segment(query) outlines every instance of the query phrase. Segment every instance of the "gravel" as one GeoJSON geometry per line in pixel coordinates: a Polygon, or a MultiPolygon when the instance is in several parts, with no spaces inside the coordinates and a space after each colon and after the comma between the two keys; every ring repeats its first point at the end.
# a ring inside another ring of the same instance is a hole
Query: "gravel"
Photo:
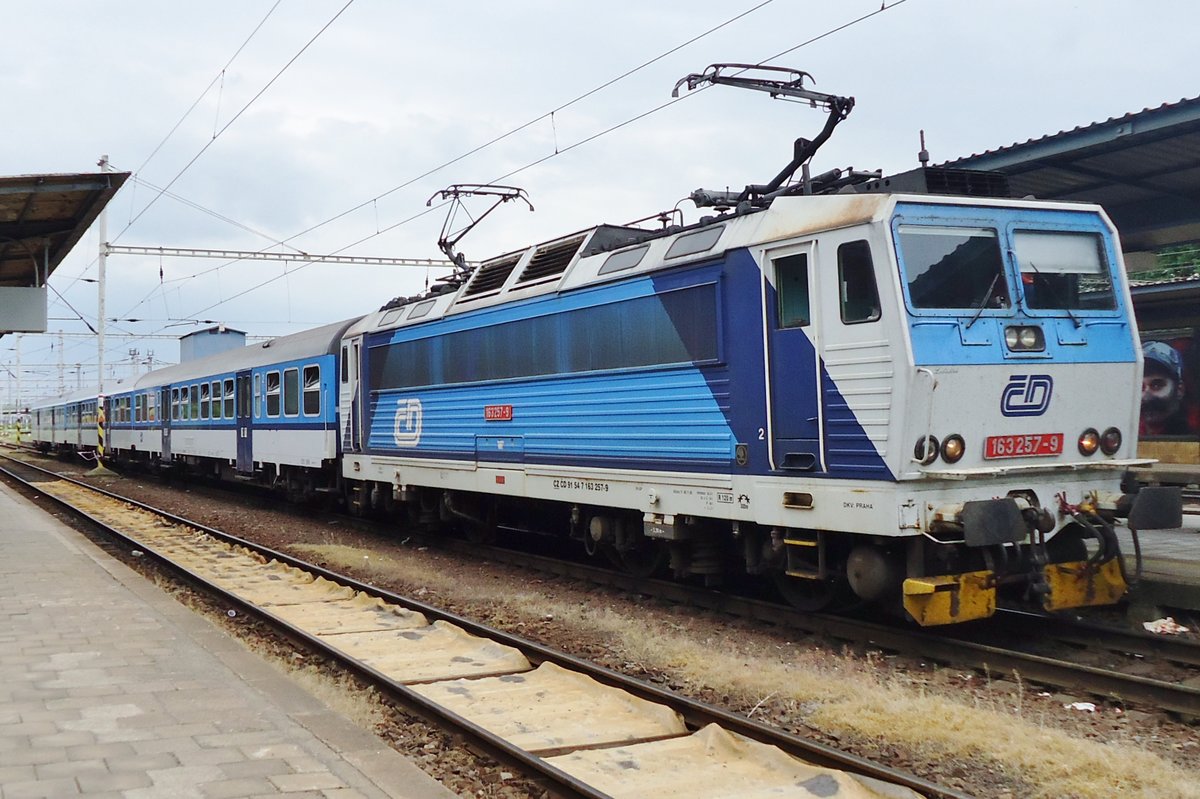
{"type": "MultiPolygon", "coordinates": [[[[384,538],[357,530],[353,523],[294,508],[274,510],[274,502],[194,484],[166,485],[135,475],[126,478],[97,480],[104,488],[227,532],[305,558],[295,545],[336,543],[382,554],[394,552],[428,559],[429,568],[454,576],[453,584],[490,586],[497,596],[533,590],[558,602],[602,605],[636,625],[651,620],[671,625],[702,642],[732,642],[750,658],[816,649],[829,650],[829,656],[855,659],[891,680],[973,707],[1005,706],[1016,717],[1084,739],[1129,744],[1154,753],[1194,773],[1200,768],[1200,730],[1161,713],[1117,706],[1085,696],[1069,696],[863,648],[834,651],[830,642],[796,639],[799,633],[755,622],[663,603],[641,596],[530,572],[514,567],[460,557],[433,549],[417,552],[414,539],[402,545],[403,536],[384,538]],[[1095,702],[1096,713],[1063,707],[1079,701],[1095,702]]],[[[646,680],[815,739],[981,797],[1022,797],[1037,793],[1012,766],[979,757],[977,752],[952,753],[917,751],[890,741],[869,739],[809,722],[802,709],[766,696],[752,705],[719,689],[694,682],[675,672],[668,662],[633,662],[602,636],[558,618],[516,618],[496,605],[450,591],[383,580],[372,574],[376,584],[646,680]]],[[[544,795],[538,786],[448,740],[444,734],[399,709],[387,708],[375,731],[457,793],[467,796],[515,797],[544,795]]],[[[1175,677],[1172,667],[1138,664],[1151,677],[1175,677]]],[[[246,625],[225,619],[222,623],[245,632],[246,625]]]]}

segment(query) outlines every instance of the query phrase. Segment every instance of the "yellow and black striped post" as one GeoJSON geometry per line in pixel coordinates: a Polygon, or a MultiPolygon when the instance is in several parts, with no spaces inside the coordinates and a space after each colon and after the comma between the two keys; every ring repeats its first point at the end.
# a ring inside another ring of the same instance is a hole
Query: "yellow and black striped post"
{"type": "Polygon", "coordinates": [[[102,395],[98,397],[96,418],[97,430],[97,443],[96,454],[98,463],[102,463],[105,455],[106,418],[104,407],[105,398],[102,395]]]}
{"type": "Polygon", "coordinates": [[[111,471],[105,467],[103,461],[105,456],[106,438],[106,427],[105,398],[102,394],[97,400],[96,419],[97,431],[96,464],[90,473],[94,475],[113,475],[111,471]]]}

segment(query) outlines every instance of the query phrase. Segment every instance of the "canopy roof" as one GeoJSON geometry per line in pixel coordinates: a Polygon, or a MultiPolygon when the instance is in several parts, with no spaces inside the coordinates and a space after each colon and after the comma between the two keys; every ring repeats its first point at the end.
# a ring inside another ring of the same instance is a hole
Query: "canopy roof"
{"type": "Polygon", "coordinates": [[[1200,98],[1193,98],[1026,141],[947,162],[947,167],[1000,171],[1007,174],[1015,196],[1031,195],[1043,199],[1088,201],[1101,204],[1116,224],[1127,252],[1156,250],[1169,245],[1200,240],[1200,98]]]}
{"type": "Polygon", "coordinates": [[[48,174],[0,177],[0,287],[37,287],[45,284],[49,276],[84,234],[108,202],[129,176],[128,172],[79,174],[48,174]]]}

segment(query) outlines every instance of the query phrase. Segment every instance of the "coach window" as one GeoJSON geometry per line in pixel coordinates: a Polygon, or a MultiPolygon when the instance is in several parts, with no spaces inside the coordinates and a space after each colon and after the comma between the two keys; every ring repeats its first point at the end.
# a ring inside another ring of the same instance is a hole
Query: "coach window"
{"type": "Polygon", "coordinates": [[[134,402],[134,422],[144,422],[144,395],[135,395],[134,402]]]}
{"type": "Polygon", "coordinates": [[[263,416],[261,374],[254,374],[254,418],[260,418],[263,416]]]}
{"type": "Polygon", "coordinates": [[[276,371],[266,372],[266,415],[269,417],[278,417],[280,414],[280,372],[276,371]]]}
{"type": "Polygon", "coordinates": [[[284,389],[283,394],[284,416],[295,416],[299,415],[299,368],[289,368],[284,371],[283,377],[284,389]]]}
{"type": "Polygon", "coordinates": [[[341,351],[341,363],[340,380],[342,384],[347,384],[349,380],[348,349],[346,346],[342,346],[341,351]]]}
{"type": "Polygon", "coordinates": [[[303,376],[303,409],[304,415],[313,416],[320,414],[320,365],[309,365],[304,367],[303,376]]]}
{"type": "Polygon", "coordinates": [[[235,402],[234,381],[231,377],[224,380],[224,418],[229,419],[234,419],[234,400],[235,402]]]}
{"type": "Polygon", "coordinates": [[[180,390],[180,418],[185,421],[190,419],[190,386],[183,386],[180,390]]]}
{"type": "Polygon", "coordinates": [[[157,416],[158,394],[156,390],[147,394],[147,421],[152,422],[157,422],[157,416]]]}
{"type": "Polygon", "coordinates": [[[172,420],[180,420],[180,393],[178,388],[173,388],[171,391],[171,405],[170,414],[172,420]]]}
{"type": "Polygon", "coordinates": [[[200,384],[200,392],[199,419],[208,419],[210,407],[210,387],[208,383],[200,384]]]}
{"type": "Polygon", "coordinates": [[[841,318],[844,323],[853,324],[878,320],[881,314],[875,275],[869,244],[865,239],[842,244],[838,250],[838,260],[841,318]]]}
{"type": "Polygon", "coordinates": [[[789,328],[806,326],[811,322],[809,295],[807,254],[802,253],[774,260],[778,300],[779,328],[789,328]]]}
{"type": "Polygon", "coordinates": [[[191,398],[190,409],[191,419],[195,420],[199,419],[200,394],[199,387],[196,383],[191,386],[191,398]]]}

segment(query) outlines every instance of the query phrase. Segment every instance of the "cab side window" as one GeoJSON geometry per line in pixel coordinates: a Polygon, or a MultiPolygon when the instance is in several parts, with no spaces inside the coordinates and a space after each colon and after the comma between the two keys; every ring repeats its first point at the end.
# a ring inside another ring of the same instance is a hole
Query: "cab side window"
{"type": "Polygon", "coordinates": [[[880,318],[881,313],[875,274],[869,244],[865,239],[842,244],[838,249],[838,262],[841,320],[846,324],[853,324],[876,321],[880,318]]]}
{"type": "Polygon", "coordinates": [[[807,254],[799,254],[774,260],[778,306],[779,328],[790,328],[807,326],[811,322],[807,254]]]}

